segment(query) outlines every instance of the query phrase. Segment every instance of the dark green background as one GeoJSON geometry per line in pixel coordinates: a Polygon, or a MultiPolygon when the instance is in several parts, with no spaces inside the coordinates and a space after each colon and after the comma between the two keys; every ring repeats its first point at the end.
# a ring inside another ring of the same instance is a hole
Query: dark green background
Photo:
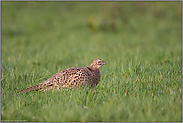
{"type": "Polygon", "coordinates": [[[182,26],[182,2],[83,2],[8,2],[2,1],[1,4],[1,121],[9,120],[38,121],[123,121],[182,121],[182,48],[181,32],[182,26]],[[43,82],[56,73],[67,68],[77,66],[89,66],[93,60],[98,58],[104,60],[108,65],[101,68],[101,80],[98,86],[93,89],[80,89],[57,92],[32,92],[19,95],[12,95],[15,93],[26,88],[43,82]]]}

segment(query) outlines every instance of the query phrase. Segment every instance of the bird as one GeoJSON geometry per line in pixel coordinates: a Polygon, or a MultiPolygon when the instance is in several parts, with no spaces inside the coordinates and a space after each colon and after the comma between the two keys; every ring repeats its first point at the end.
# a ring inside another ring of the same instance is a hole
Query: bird
{"type": "Polygon", "coordinates": [[[72,67],[61,71],[57,73],[48,79],[44,82],[34,86],[28,88],[18,92],[18,94],[31,91],[39,91],[37,90],[44,91],[51,90],[54,88],[55,90],[59,90],[62,88],[68,88],[70,89],[74,87],[83,86],[95,87],[99,83],[100,79],[100,67],[107,64],[103,60],[99,59],[95,59],[91,64],[89,67],[72,67]]]}

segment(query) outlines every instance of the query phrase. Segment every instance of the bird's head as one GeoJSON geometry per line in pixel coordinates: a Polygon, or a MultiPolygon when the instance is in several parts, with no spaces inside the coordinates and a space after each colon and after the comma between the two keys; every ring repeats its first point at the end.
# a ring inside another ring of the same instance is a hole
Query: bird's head
{"type": "Polygon", "coordinates": [[[95,59],[90,66],[90,68],[98,69],[102,66],[108,64],[106,63],[100,59],[95,59]]]}

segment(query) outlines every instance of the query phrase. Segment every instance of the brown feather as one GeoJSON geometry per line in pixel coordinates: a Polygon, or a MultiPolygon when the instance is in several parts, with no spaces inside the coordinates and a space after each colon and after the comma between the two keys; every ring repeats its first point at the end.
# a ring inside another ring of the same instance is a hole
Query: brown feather
{"type": "Polygon", "coordinates": [[[20,93],[27,92],[37,90],[35,91],[39,90],[44,91],[48,90],[52,90],[54,88],[60,90],[60,88],[67,88],[78,87],[80,84],[81,86],[85,85],[93,87],[97,85],[99,83],[100,79],[100,70],[99,68],[105,64],[107,64],[100,59],[97,59],[92,62],[92,64],[88,67],[75,67],[69,68],[65,70],[61,71],[54,75],[44,82],[34,86],[28,88],[24,90],[17,92],[20,93]]]}

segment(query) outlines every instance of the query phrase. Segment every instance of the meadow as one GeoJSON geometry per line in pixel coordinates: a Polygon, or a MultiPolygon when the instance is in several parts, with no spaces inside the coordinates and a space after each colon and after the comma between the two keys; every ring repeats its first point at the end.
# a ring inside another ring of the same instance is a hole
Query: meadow
{"type": "Polygon", "coordinates": [[[142,122],[148,121],[161,122],[165,121],[174,122],[182,122],[182,18],[182,2],[82,2],[18,2],[2,1],[1,4],[1,122],[13,121],[32,122],[65,122],[69,121],[90,122],[100,121],[107,122],[133,122],[137,121],[142,122]],[[59,71],[72,67],[79,66],[88,67],[97,57],[108,63],[101,68],[101,80],[95,88],[76,88],[72,90],[51,91],[47,92],[35,91],[15,95],[16,92],[26,88],[43,82],[59,71]]]}

